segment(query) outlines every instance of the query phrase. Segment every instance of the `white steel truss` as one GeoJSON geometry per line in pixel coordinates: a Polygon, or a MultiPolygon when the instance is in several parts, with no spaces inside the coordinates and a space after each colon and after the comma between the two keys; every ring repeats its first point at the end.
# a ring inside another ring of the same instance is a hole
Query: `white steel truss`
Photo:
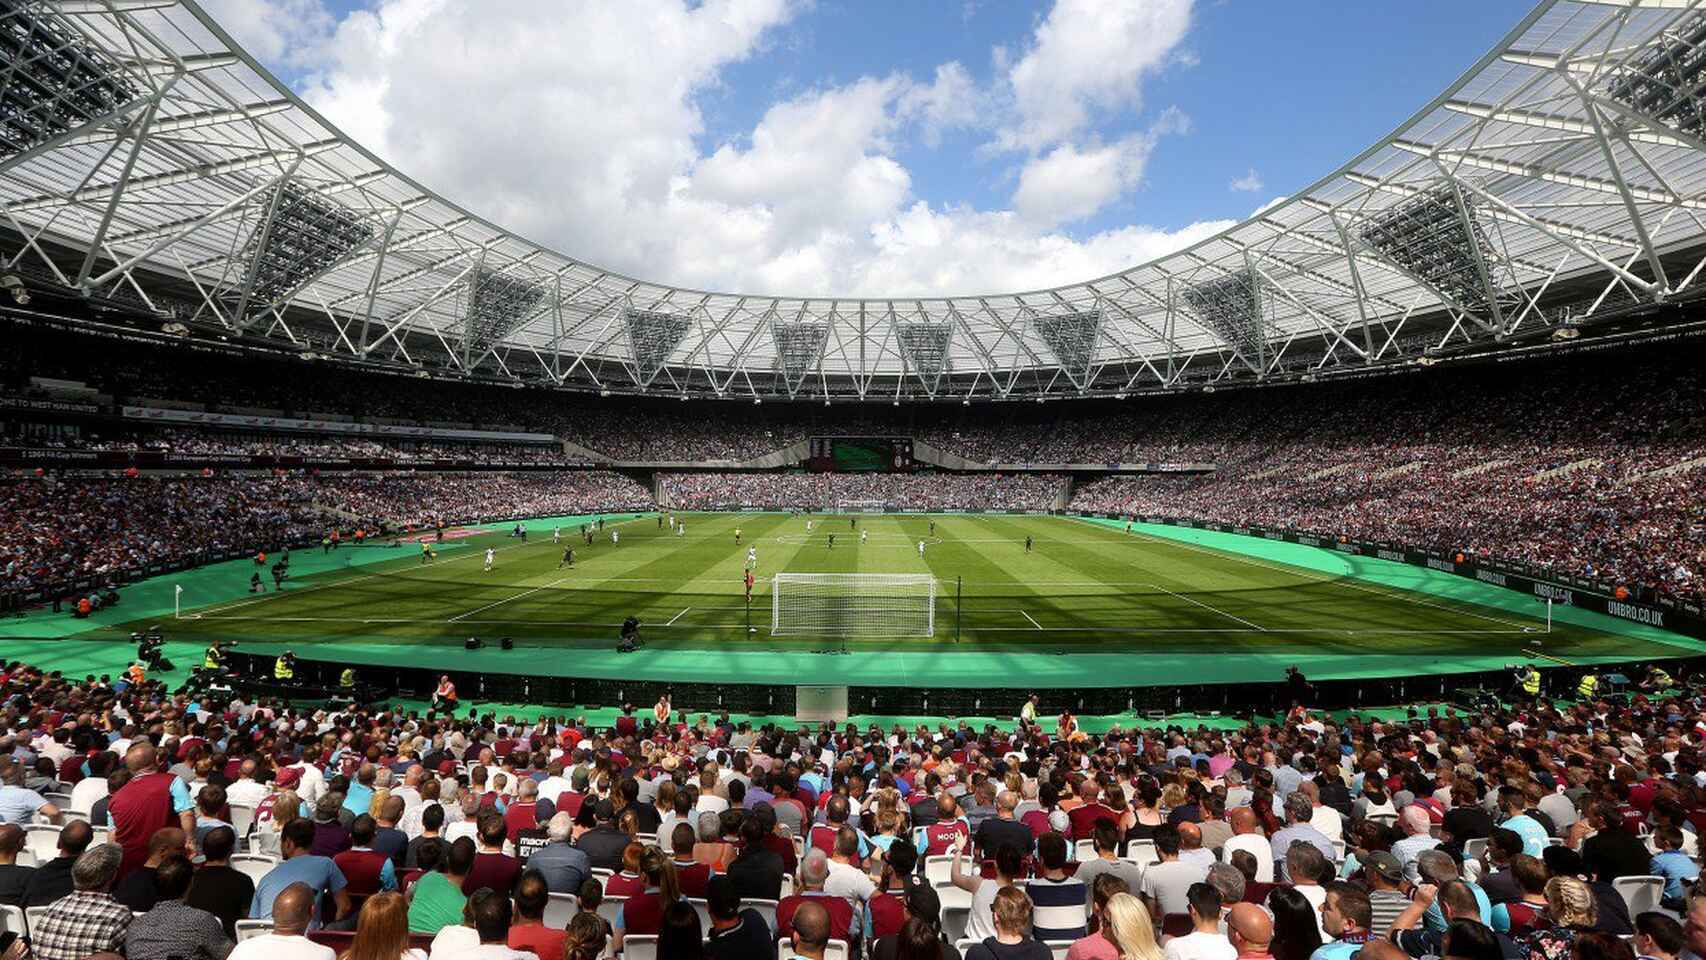
{"type": "Polygon", "coordinates": [[[1637,305],[1691,296],[1706,253],[1706,0],[1545,0],[1442,94],[1341,168],[1218,236],[1110,276],[1034,292],[840,299],[709,292],[629,277],[527,241],[417,184],[336,129],[255,61],[192,0],[0,0],[0,221],[0,267],[96,295],[139,300],[183,318],[326,353],[576,388],[679,395],[951,399],[1112,393],[1274,377],[1412,358],[1429,348],[1533,335],[1637,305]],[[173,303],[155,302],[162,280],[175,286],[173,303]]]}

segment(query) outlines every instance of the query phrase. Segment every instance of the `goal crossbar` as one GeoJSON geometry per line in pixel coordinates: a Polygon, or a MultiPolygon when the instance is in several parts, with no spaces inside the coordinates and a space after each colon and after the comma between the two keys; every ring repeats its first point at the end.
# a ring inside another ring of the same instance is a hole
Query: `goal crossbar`
{"type": "Polygon", "coordinates": [[[772,636],[928,637],[933,635],[937,581],[933,576],[920,574],[778,573],[772,579],[772,636]]]}

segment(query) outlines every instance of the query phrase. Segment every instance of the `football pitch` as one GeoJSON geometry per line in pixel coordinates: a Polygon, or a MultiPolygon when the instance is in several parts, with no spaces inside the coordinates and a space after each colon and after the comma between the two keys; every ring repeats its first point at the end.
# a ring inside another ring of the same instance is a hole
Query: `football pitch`
{"type": "Polygon", "coordinates": [[[574,525],[563,526],[563,546],[552,543],[550,523],[532,522],[527,541],[496,531],[457,530],[425,564],[414,543],[344,549],[361,562],[291,579],[282,591],[249,595],[247,570],[235,570],[186,586],[173,634],[183,640],[224,637],[309,648],[352,641],[459,647],[467,637],[512,637],[518,647],[609,651],[626,617],[639,617],[648,650],[813,651],[844,644],[858,652],[901,651],[1067,653],[1295,654],[1518,657],[1536,648],[1553,657],[1675,656],[1674,648],[1563,622],[1547,633],[1544,607],[1532,602],[1494,606],[1343,576],[1073,518],[985,514],[812,516],[765,513],[684,513],[681,536],[651,515],[614,517],[588,546],[574,525]],[[771,577],[777,573],[931,574],[938,583],[933,637],[771,636],[771,577]],[[756,551],[755,585],[749,608],[743,581],[749,547],[756,551]],[[575,566],[562,565],[563,547],[575,548],[575,566]],[[495,550],[493,569],[483,570],[486,548],[495,550]]]}

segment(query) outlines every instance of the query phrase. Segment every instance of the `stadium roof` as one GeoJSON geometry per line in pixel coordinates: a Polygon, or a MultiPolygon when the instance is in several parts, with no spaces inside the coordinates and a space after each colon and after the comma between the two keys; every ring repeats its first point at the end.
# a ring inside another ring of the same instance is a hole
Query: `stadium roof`
{"type": "Polygon", "coordinates": [[[1616,308],[1691,295],[1706,247],[1706,15],[1699,0],[1555,0],[1541,4],[1454,84],[1377,144],[1287,200],[1199,244],[1113,275],[1045,290],[921,298],[810,298],[688,290],[599,268],[597,250],[558,252],[529,242],[429,191],[340,132],[238,47],[207,12],[188,0],[0,0],[0,226],[22,240],[3,263],[14,272],[99,296],[127,295],[193,324],[330,354],[557,385],[624,392],[765,397],[950,398],[1102,394],[1336,370],[1410,359],[1450,345],[1541,336],[1616,308]]]}

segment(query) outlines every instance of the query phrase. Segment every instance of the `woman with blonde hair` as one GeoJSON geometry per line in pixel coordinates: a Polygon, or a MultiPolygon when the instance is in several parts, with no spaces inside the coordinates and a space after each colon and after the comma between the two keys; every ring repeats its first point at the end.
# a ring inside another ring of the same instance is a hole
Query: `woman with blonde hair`
{"type": "Polygon", "coordinates": [[[426,952],[409,946],[408,904],[401,894],[394,892],[384,892],[369,897],[363,904],[359,913],[357,929],[349,949],[340,955],[339,960],[425,960],[426,952]]]}
{"type": "Polygon", "coordinates": [[[1120,893],[1110,898],[1104,912],[1104,922],[1102,933],[1117,948],[1119,960],[1162,960],[1163,951],[1155,939],[1155,927],[1150,913],[1139,898],[1129,893],[1120,893]]]}
{"type": "MultiPolygon", "coordinates": [[[[1067,952],[1067,960],[1127,960],[1122,953],[1121,930],[1110,912],[1110,906],[1117,897],[1132,899],[1126,881],[1111,873],[1098,874],[1091,887],[1093,914],[1097,922],[1097,931],[1075,941],[1067,952]]],[[[1138,954],[1138,960],[1158,960],[1161,951],[1155,947],[1153,931],[1148,932],[1149,952],[1138,954]]],[[[1139,901],[1137,907],[1147,925],[1149,914],[1139,901]]],[[[1127,939],[1132,939],[1137,935],[1129,935],[1127,939]]]]}
{"type": "Polygon", "coordinates": [[[391,795],[390,787],[375,789],[368,805],[367,813],[376,820],[380,819],[384,809],[384,805],[391,795]]]}
{"type": "Polygon", "coordinates": [[[258,851],[277,856],[280,852],[280,830],[285,823],[304,815],[304,804],[295,789],[285,788],[279,790],[265,800],[257,811],[254,823],[254,837],[258,851]]]}
{"type": "Polygon", "coordinates": [[[1581,880],[1568,876],[1553,876],[1547,883],[1544,889],[1547,906],[1546,912],[1552,923],[1551,927],[1536,930],[1520,940],[1519,945],[1532,960],[1569,960],[1575,940],[1581,935],[1591,931],[1597,922],[1597,902],[1591,889],[1581,880]]]}

